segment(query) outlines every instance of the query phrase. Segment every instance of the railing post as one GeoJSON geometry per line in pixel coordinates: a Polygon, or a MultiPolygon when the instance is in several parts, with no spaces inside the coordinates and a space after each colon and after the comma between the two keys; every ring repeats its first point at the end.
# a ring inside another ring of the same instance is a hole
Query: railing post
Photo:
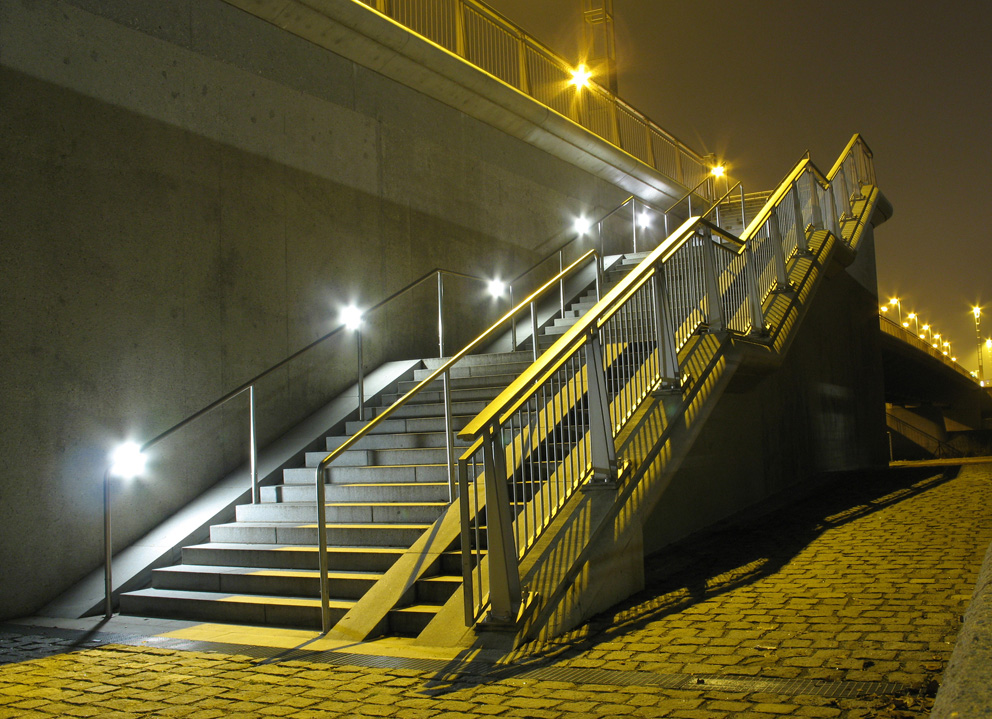
{"type": "Polygon", "coordinates": [[[256,504],[260,503],[260,489],[258,483],[257,456],[256,408],[255,397],[255,388],[253,384],[249,388],[249,469],[251,485],[252,504],[256,504]]]}
{"type": "Polygon", "coordinates": [[[438,336],[439,358],[444,358],[444,339],[443,316],[442,307],[443,309],[443,276],[441,271],[437,272],[437,296],[438,318],[438,336]]]}
{"type": "Polygon", "coordinates": [[[681,184],[685,185],[684,167],[683,166],[681,149],[680,144],[678,142],[674,143],[676,158],[676,167],[677,179],[681,184]]]}
{"type": "Polygon", "coordinates": [[[739,187],[740,194],[741,216],[741,233],[743,233],[743,229],[747,227],[746,215],[745,192],[744,194],[743,184],[740,184],[739,187]]]}
{"type": "Polygon", "coordinates": [[[834,182],[828,183],[827,196],[830,206],[830,212],[829,217],[831,224],[831,230],[837,238],[843,240],[843,236],[838,214],[837,209],[836,196],[834,182]]]}
{"type": "Polygon", "coordinates": [[[843,205],[840,220],[850,216],[849,212],[851,208],[851,198],[850,191],[848,186],[845,168],[842,164],[834,179],[840,182],[841,188],[841,194],[843,205]]]}
{"type": "Polygon", "coordinates": [[[816,228],[824,228],[824,225],[819,195],[821,188],[811,169],[808,173],[809,178],[810,196],[812,223],[816,228]]]}
{"type": "Polygon", "coordinates": [[[772,244],[776,273],[776,290],[781,291],[790,287],[786,265],[783,244],[783,238],[781,233],[778,215],[776,209],[772,208],[768,218],[769,240],[772,244]]]}
{"type": "Polygon", "coordinates": [[[389,0],[375,0],[375,9],[383,14],[388,15],[388,10],[389,0]]]}
{"type": "Polygon", "coordinates": [[[793,198],[794,220],[796,235],[797,252],[801,254],[807,254],[809,250],[806,234],[805,223],[800,197],[798,181],[793,181],[791,187],[791,191],[793,198]]]}
{"type": "Polygon", "coordinates": [[[700,238],[703,244],[704,279],[706,287],[707,307],[707,316],[706,321],[710,331],[722,331],[726,326],[716,267],[714,243],[711,231],[707,227],[705,233],[700,238]]]}
{"type": "Polygon", "coordinates": [[[663,268],[658,267],[652,279],[652,296],[656,338],[659,353],[662,388],[678,388],[681,382],[681,375],[678,364],[678,356],[671,319],[671,313],[668,300],[667,289],[663,268]]]}
{"type": "MultiPolygon", "coordinates": [[[[516,315],[515,314],[510,317],[511,325],[511,351],[516,351],[517,347],[516,315]]],[[[511,309],[515,306],[514,301],[512,284],[508,286],[509,292],[509,304],[511,309]]]]}
{"type": "Polygon", "coordinates": [[[316,492],[318,544],[318,559],[322,633],[326,634],[331,628],[329,604],[328,560],[327,555],[326,510],[324,475],[326,469],[322,466],[318,466],[316,473],[316,492]]]}
{"type": "Polygon", "coordinates": [[[518,50],[519,76],[519,89],[525,94],[530,94],[528,71],[527,50],[527,46],[523,37],[518,35],[516,38],[518,50]]]}
{"type": "Polygon", "coordinates": [[[616,454],[606,388],[606,379],[602,348],[598,332],[593,329],[585,346],[586,373],[588,400],[590,444],[590,456],[592,467],[592,478],[589,484],[606,484],[615,483],[618,477],[616,454]]]}
{"type": "MultiPolygon", "coordinates": [[[[559,281],[560,309],[561,318],[565,318],[564,282],[564,276],[559,281]]],[[[559,249],[559,274],[562,274],[564,268],[563,263],[563,251],[559,249]]]]}
{"type": "Polygon", "coordinates": [[[358,421],[365,421],[364,400],[364,369],[362,335],[361,326],[355,329],[356,343],[358,378],[357,388],[358,394],[358,421]]]}
{"type": "Polygon", "coordinates": [[[535,301],[531,301],[530,305],[531,325],[532,353],[533,361],[535,362],[539,359],[538,336],[538,322],[535,301]]]}
{"type": "Polygon", "coordinates": [[[751,322],[751,334],[756,335],[765,334],[766,326],[764,322],[759,281],[751,240],[747,240],[745,245],[746,261],[746,276],[750,318],[751,322]]]}
{"type": "Polygon", "coordinates": [[[513,513],[510,508],[507,486],[505,451],[502,443],[500,427],[495,423],[485,428],[483,441],[488,549],[487,556],[489,564],[490,586],[490,619],[496,623],[511,623],[515,621],[521,600],[521,591],[517,552],[512,533],[513,513]]]}
{"type": "Polygon", "coordinates": [[[636,199],[632,199],[631,202],[632,214],[631,218],[632,222],[632,239],[633,253],[637,254],[637,235],[638,225],[636,209],[637,209],[637,203],[636,199]]]}
{"type": "Polygon", "coordinates": [[[859,175],[857,165],[853,152],[849,155],[844,165],[850,164],[854,188],[853,195],[854,199],[858,200],[863,199],[863,195],[861,191],[860,173],[859,175]]]}
{"type": "Polygon", "coordinates": [[[645,121],[646,146],[647,152],[647,163],[652,167],[656,168],[657,170],[656,157],[654,150],[653,138],[650,123],[645,121]]]}
{"type": "Polygon", "coordinates": [[[465,10],[465,5],[463,0],[456,0],[455,13],[456,54],[463,58],[466,58],[466,43],[465,20],[464,16],[465,10]]]}
{"type": "Polygon", "coordinates": [[[442,375],[446,450],[446,456],[448,473],[449,495],[449,502],[454,501],[456,494],[456,483],[454,451],[453,422],[451,400],[451,392],[450,371],[446,370],[442,375]]]}

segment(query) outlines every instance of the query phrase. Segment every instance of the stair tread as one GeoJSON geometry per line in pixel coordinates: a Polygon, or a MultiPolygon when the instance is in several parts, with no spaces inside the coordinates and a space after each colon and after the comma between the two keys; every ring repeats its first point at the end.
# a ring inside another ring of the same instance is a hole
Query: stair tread
{"type": "MultiPolygon", "coordinates": [[[[238,602],[254,604],[270,604],[288,606],[300,606],[320,608],[322,600],[313,598],[273,595],[232,594],[228,593],[170,589],[146,588],[125,593],[131,596],[152,597],[167,599],[180,599],[230,603],[238,602]]],[[[347,609],[355,605],[356,600],[336,599],[331,598],[328,604],[333,608],[347,609]]]]}
{"type": "MultiPolygon", "coordinates": [[[[248,543],[209,542],[185,546],[190,549],[227,549],[241,551],[301,551],[317,553],[318,549],[316,545],[302,544],[248,543]]],[[[400,547],[372,545],[329,545],[326,551],[338,553],[395,553],[400,554],[406,550],[400,547]]]]}
{"type": "MultiPolygon", "coordinates": [[[[255,576],[290,577],[296,577],[307,578],[319,575],[319,569],[289,569],[233,566],[220,565],[181,564],[157,569],[154,571],[160,571],[193,573],[210,573],[239,574],[255,576]]],[[[379,579],[383,573],[357,570],[335,570],[326,572],[329,579],[379,579]]]]}

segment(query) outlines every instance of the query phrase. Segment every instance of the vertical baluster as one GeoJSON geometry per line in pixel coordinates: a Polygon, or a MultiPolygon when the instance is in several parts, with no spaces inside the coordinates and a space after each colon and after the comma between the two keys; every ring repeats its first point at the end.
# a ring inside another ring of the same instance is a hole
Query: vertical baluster
{"type": "Polygon", "coordinates": [[[483,436],[486,480],[485,485],[488,534],[488,556],[490,575],[490,617],[497,622],[514,622],[520,602],[521,594],[517,554],[512,533],[512,519],[508,504],[505,459],[501,438],[501,427],[493,422],[485,428],[483,436]]]}

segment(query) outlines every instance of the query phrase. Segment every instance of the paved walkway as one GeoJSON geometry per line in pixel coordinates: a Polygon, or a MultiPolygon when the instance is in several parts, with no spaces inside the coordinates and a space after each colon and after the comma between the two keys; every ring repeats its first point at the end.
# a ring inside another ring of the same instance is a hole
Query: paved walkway
{"type": "Polygon", "coordinates": [[[117,620],[90,634],[26,625],[0,627],[0,717],[334,717],[669,717],[712,719],[724,717],[926,717],[992,533],[992,464],[971,464],[962,468],[916,467],[848,478],[813,497],[758,520],[676,548],[648,566],[648,590],[612,612],[546,647],[528,647],[510,657],[464,656],[417,650],[398,640],[356,646],[331,645],[311,633],[117,620]]]}

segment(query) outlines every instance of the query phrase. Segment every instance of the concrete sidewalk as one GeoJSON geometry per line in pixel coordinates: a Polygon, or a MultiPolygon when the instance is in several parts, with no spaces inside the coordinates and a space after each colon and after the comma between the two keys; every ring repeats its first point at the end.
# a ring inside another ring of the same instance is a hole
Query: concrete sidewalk
{"type": "Polygon", "coordinates": [[[96,630],[94,623],[5,624],[0,630],[0,718],[69,716],[162,717],[465,717],[673,717],[692,718],[801,716],[818,717],[925,717],[950,653],[992,533],[992,463],[956,467],[913,466],[840,478],[819,493],[768,515],[684,543],[649,562],[647,591],[551,645],[528,647],[510,656],[423,650],[397,639],[352,646],[321,639],[311,632],[176,623],[116,618],[96,630]]]}

